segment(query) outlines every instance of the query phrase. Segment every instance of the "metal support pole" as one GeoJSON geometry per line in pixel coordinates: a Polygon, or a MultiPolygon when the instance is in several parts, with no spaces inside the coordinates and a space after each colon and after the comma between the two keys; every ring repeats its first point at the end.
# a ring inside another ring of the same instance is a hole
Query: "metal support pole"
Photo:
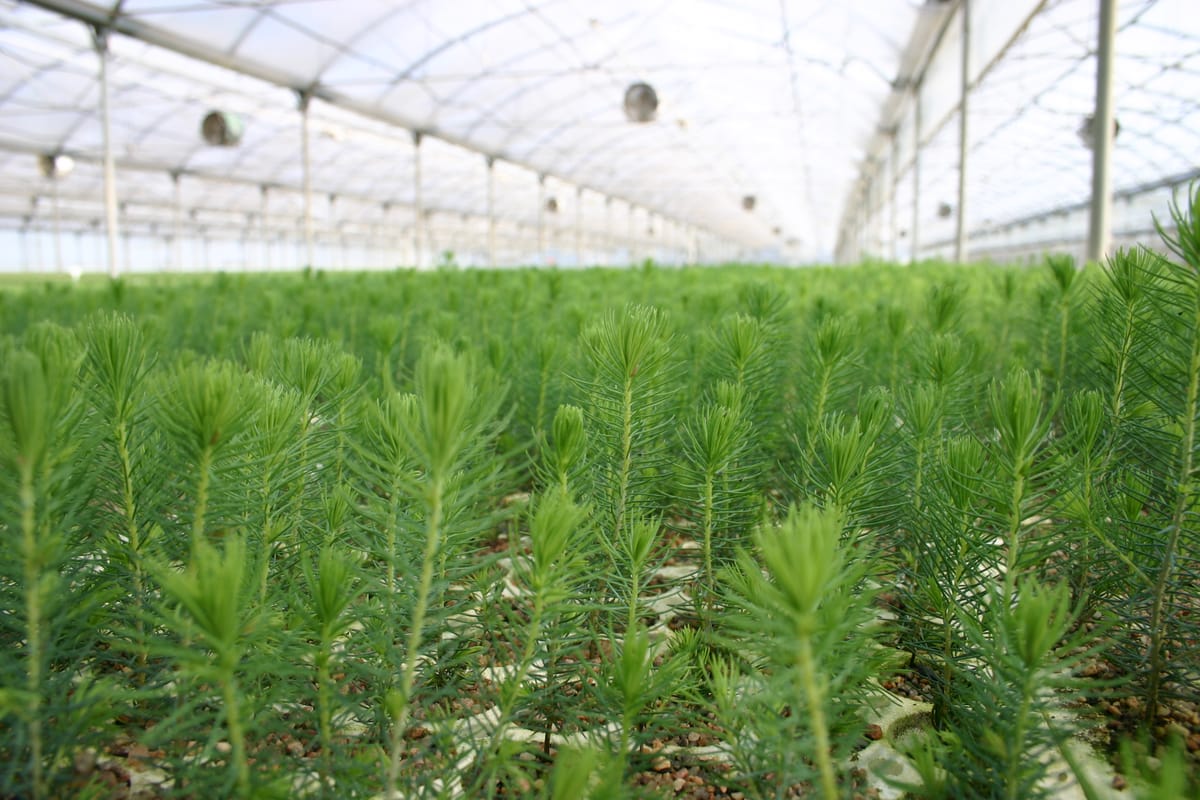
{"type": "Polygon", "coordinates": [[[170,175],[173,185],[173,205],[172,262],[173,268],[177,271],[183,271],[183,252],[182,248],[183,226],[182,192],[181,187],[181,174],[177,171],[172,171],[170,175]]]}
{"type": "Polygon", "coordinates": [[[898,128],[892,130],[891,139],[891,149],[889,157],[889,175],[888,188],[889,194],[890,260],[894,263],[898,263],[899,258],[898,245],[898,236],[899,232],[897,215],[898,209],[897,196],[899,153],[899,139],[898,128]]]}
{"type": "Polygon", "coordinates": [[[119,230],[117,208],[117,194],[115,180],[115,163],[111,131],[111,121],[108,74],[108,64],[109,52],[107,31],[98,28],[93,30],[93,42],[99,58],[100,109],[103,145],[103,159],[105,214],[107,229],[107,253],[109,276],[115,279],[119,274],[118,249],[119,230]]]}
{"type": "Polygon", "coordinates": [[[22,221],[22,225],[19,230],[20,250],[21,256],[22,272],[27,272],[32,271],[31,257],[29,243],[29,229],[30,217],[25,217],[22,221]]]}
{"type": "Polygon", "coordinates": [[[544,225],[545,203],[545,173],[538,176],[538,201],[536,220],[537,250],[536,263],[540,265],[545,263],[545,238],[544,225]]]}
{"type": "Polygon", "coordinates": [[[271,246],[270,242],[268,218],[269,208],[269,187],[265,184],[261,186],[260,209],[260,234],[262,241],[262,261],[261,268],[265,271],[271,270],[271,246]]]}
{"type": "Polygon", "coordinates": [[[1115,43],[1116,0],[1100,0],[1100,5],[1096,73],[1096,94],[1092,128],[1093,150],[1093,172],[1087,257],[1091,261],[1099,261],[1106,255],[1111,243],[1112,186],[1111,165],[1114,140],[1114,94],[1112,81],[1115,43]]]}
{"type": "Polygon", "coordinates": [[[487,241],[488,263],[489,267],[493,268],[497,267],[496,258],[496,226],[495,203],[494,157],[488,156],[486,160],[487,174],[487,212],[488,218],[487,241]]]}
{"type": "Polygon", "coordinates": [[[582,220],[583,186],[576,186],[575,221],[575,257],[576,267],[583,266],[583,235],[582,220]]]}
{"type": "Polygon", "coordinates": [[[337,223],[336,208],[337,195],[331,193],[328,197],[325,229],[331,232],[327,240],[329,243],[327,247],[327,259],[334,268],[339,269],[344,268],[345,249],[344,244],[344,235],[340,227],[337,223]],[[332,239],[335,232],[339,239],[339,247],[336,259],[332,251],[333,249],[332,239]]]}
{"type": "Polygon", "coordinates": [[[635,206],[629,202],[628,229],[628,260],[630,265],[636,264],[636,258],[634,242],[635,242],[635,206]]]}
{"type": "Polygon", "coordinates": [[[613,198],[610,196],[605,196],[605,247],[607,250],[606,262],[611,265],[615,260],[614,256],[615,250],[613,228],[613,198]]]}
{"type": "Polygon", "coordinates": [[[971,30],[970,21],[971,0],[961,0],[962,30],[959,137],[959,152],[960,156],[958,182],[958,201],[956,227],[955,261],[960,264],[965,263],[968,257],[966,222],[967,202],[967,180],[969,149],[968,135],[969,129],[970,57],[971,50],[970,45],[971,30]]]}
{"type": "Polygon", "coordinates": [[[381,215],[380,260],[380,268],[387,269],[389,265],[389,250],[394,247],[392,234],[392,227],[390,219],[392,207],[390,202],[383,202],[381,209],[382,213],[381,215]]]}
{"type": "Polygon", "coordinates": [[[59,202],[59,179],[57,175],[53,175],[50,179],[52,183],[52,214],[56,271],[60,274],[64,272],[64,268],[61,239],[61,226],[59,202]]]}
{"type": "Polygon", "coordinates": [[[250,271],[249,256],[249,241],[254,224],[254,216],[252,212],[246,212],[246,224],[243,229],[240,244],[240,271],[245,272],[250,271]]]}
{"type": "Polygon", "coordinates": [[[914,88],[913,96],[914,110],[914,137],[912,211],[912,224],[910,234],[910,263],[915,263],[919,257],[920,225],[921,170],[922,126],[921,99],[921,84],[917,83],[914,88]]]}
{"type": "Polygon", "coordinates": [[[413,230],[413,252],[414,268],[420,269],[423,261],[422,244],[424,216],[424,211],[422,194],[421,151],[422,134],[418,131],[413,131],[413,138],[414,199],[413,206],[414,211],[413,230]]]}
{"type": "Polygon", "coordinates": [[[314,265],[314,234],[310,140],[309,110],[311,95],[305,91],[300,91],[298,95],[298,102],[301,115],[302,131],[303,213],[306,267],[311,269],[314,265]]]}
{"type": "MultiPolygon", "coordinates": [[[[132,234],[128,228],[122,227],[121,232],[121,247],[119,251],[119,258],[123,258],[122,262],[126,267],[130,266],[132,251],[131,246],[132,234]]],[[[127,204],[123,202],[118,204],[118,208],[119,218],[126,218],[128,214],[127,204]]]]}

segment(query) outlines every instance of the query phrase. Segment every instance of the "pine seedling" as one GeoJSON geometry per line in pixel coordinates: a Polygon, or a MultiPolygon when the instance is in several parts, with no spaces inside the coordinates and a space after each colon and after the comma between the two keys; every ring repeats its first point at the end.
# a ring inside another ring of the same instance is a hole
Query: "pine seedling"
{"type": "Polygon", "coordinates": [[[370,525],[364,546],[381,564],[380,588],[383,634],[379,649],[380,653],[390,653],[396,640],[395,628],[399,615],[396,605],[399,593],[398,580],[402,566],[414,560],[401,553],[400,545],[410,538],[416,539],[417,522],[406,491],[418,468],[407,440],[407,431],[416,426],[416,396],[409,394],[392,393],[369,405],[364,412],[363,441],[358,451],[361,480],[369,487],[365,493],[364,513],[370,525]]]}
{"type": "Polygon", "coordinates": [[[963,312],[964,289],[961,285],[953,280],[933,285],[929,291],[925,307],[929,332],[935,335],[947,332],[957,327],[963,312]]]}
{"type": "Polygon", "coordinates": [[[547,487],[557,487],[560,491],[579,497],[585,487],[580,485],[585,480],[587,441],[584,425],[584,413],[578,406],[562,405],[557,408],[552,424],[549,442],[542,441],[541,483],[547,487]]]}
{"type": "Polygon", "coordinates": [[[849,376],[857,357],[857,350],[850,327],[838,317],[828,316],[821,322],[811,341],[809,359],[812,365],[806,385],[801,387],[804,400],[797,419],[797,444],[800,448],[800,472],[798,477],[802,490],[811,489],[815,478],[814,471],[817,459],[818,431],[826,414],[840,407],[850,389],[849,376]]]}
{"type": "Polygon", "coordinates": [[[640,594],[658,565],[654,555],[660,527],[659,520],[638,520],[629,522],[613,541],[600,536],[600,545],[607,553],[614,570],[608,577],[609,587],[617,593],[625,608],[624,629],[629,630],[636,626],[642,616],[643,602],[640,594]]]}
{"type": "Polygon", "coordinates": [[[468,361],[444,345],[433,345],[417,363],[414,397],[399,406],[399,443],[418,472],[404,482],[404,490],[418,504],[421,520],[421,553],[414,567],[419,571],[414,582],[409,578],[412,603],[403,658],[399,666],[398,684],[387,690],[385,704],[390,726],[384,794],[391,800],[396,797],[404,740],[430,610],[437,601],[435,590],[446,583],[451,553],[462,550],[463,520],[456,518],[480,500],[479,494],[493,481],[496,473],[481,473],[490,461],[486,450],[496,438],[496,415],[503,393],[477,384],[468,361]]]}
{"type": "Polygon", "coordinates": [[[1200,436],[1197,425],[1200,420],[1200,189],[1190,186],[1186,203],[1173,202],[1170,211],[1173,233],[1156,219],[1155,224],[1163,243],[1178,261],[1167,262],[1161,285],[1152,287],[1153,328],[1158,358],[1140,366],[1153,368],[1153,393],[1150,385],[1140,381],[1139,390],[1154,399],[1174,430],[1172,447],[1157,459],[1157,471],[1167,485],[1162,505],[1167,517],[1156,544],[1159,561],[1149,599],[1148,633],[1150,640],[1147,656],[1146,721],[1156,720],[1171,662],[1196,665],[1198,624],[1184,620],[1183,609],[1196,601],[1200,561],[1197,557],[1197,508],[1200,503],[1200,436]]]}
{"type": "Polygon", "coordinates": [[[962,685],[951,714],[950,729],[958,746],[945,750],[954,796],[996,796],[1011,800],[1052,796],[1057,789],[1042,782],[1047,770],[1046,754],[1075,732],[1078,724],[1065,708],[1080,698],[1082,689],[1095,683],[1072,674],[1075,666],[1099,654],[1096,632],[1075,628],[1081,610],[1071,605],[1069,585],[1045,586],[1029,578],[1010,596],[1003,587],[993,587],[987,612],[982,619],[965,613],[959,618],[979,659],[973,668],[960,670],[962,685]]]}
{"type": "Polygon", "coordinates": [[[814,466],[815,487],[823,505],[838,508],[856,523],[862,522],[869,512],[869,507],[877,497],[890,463],[888,458],[881,452],[884,432],[892,423],[892,401],[884,389],[880,388],[865,394],[860,403],[860,412],[850,419],[840,412],[827,415],[817,432],[817,460],[814,466]]]}
{"type": "Polygon", "coordinates": [[[83,355],[78,343],[67,330],[46,324],[28,331],[22,350],[0,344],[0,526],[10,534],[10,543],[0,554],[0,616],[0,685],[0,729],[0,794],[40,799],[59,796],[64,789],[59,770],[71,751],[95,735],[89,724],[113,700],[81,669],[95,636],[88,615],[109,598],[79,559],[84,544],[75,526],[86,526],[87,484],[75,470],[74,450],[80,417],[74,382],[83,355]]]}
{"type": "Polygon", "coordinates": [[[904,603],[909,628],[906,637],[912,649],[932,661],[938,678],[933,683],[934,725],[943,728],[953,701],[956,674],[963,659],[975,656],[964,640],[959,617],[978,617],[986,607],[984,601],[998,577],[988,530],[976,523],[991,493],[992,477],[984,448],[973,436],[961,435],[950,438],[930,486],[930,500],[921,516],[922,524],[917,531],[918,548],[909,558],[909,586],[904,603]]]}
{"type": "Polygon", "coordinates": [[[550,779],[542,796],[550,800],[613,800],[624,796],[623,781],[623,759],[616,759],[596,748],[562,748],[558,753],[550,779]]]}
{"type": "Polygon", "coordinates": [[[1132,777],[1136,797],[1140,800],[1174,800],[1185,797],[1195,797],[1200,790],[1200,786],[1194,778],[1189,777],[1187,762],[1186,747],[1181,739],[1174,739],[1155,756],[1151,757],[1145,752],[1148,748],[1141,742],[1135,743],[1125,739],[1120,742],[1119,761],[1121,772],[1132,777]]]}
{"type": "Polygon", "coordinates": [[[557,365],[560,355],[561,344],[558,337],[550,334],[550,331],[543,331],[543,335],[536,340],[535,350],[536,382],[537,389],[532,430],[537,431],[543,430],[547,406],[555,379],[553,367],[557,365]]]}
{"type": "Polygon", "coordinates": [[[582,342],[593,376],[583,384],[590,398],[587,408],[589,463],[597,514],[604,520],[604,535],[619,536],[635,520],[652,513],[661,488],[666,447],[669,443],[670,363],[670,338],[664,313],[647,306],[630,306],[620,313],[609,313],[583,331],[582,342]]]}
{"type": "Polygon", "coordinates": [[[298,481],[290,504],[293,514],[292,527],[298,531],[307,512],[315,503],[322,474],[330,476],[332,484],[343,478],[346,444],[347,414],[358,386],[360,361],[328,342],[296,338],[276,340],[261,334],[252,337],[246,359],[259,374],[297,392],[304,409],[292,459],[295,463],[294,477],[298,481]]]}
{"type": "Polygon", "coordinates": [[[336,771],[334,761],[335,745],[333,720],[339,704],[336,684],[332,676],[338,655],[337,643],[349,633],[356,621],[351,611],[363,591],[363,584],[357,566],[345,552],[333,546],[327,546],[321,551],[316,567],[307,556],[301,560],[306,594],[301,602],[308,612],[303,619],[314,642],[312,657],[315,670],[317,730],[321,754],[322,773],[319,779],[323,790],[332,783],[336,771]]]}
{"type": "Polygon", "coordinates": [[[899,390],[899,383],[901,363],[901,350],[906,341],[910,323],[906,312],[903,306],[891,305],[886,308],[884,315],[885,326],[889,340],[888,387],[895,395],[899,390]]]}
{"type": "Polygon", "coordinates": [[[163,607],[160,618],[188,642],[176,652],[180,667],[200,682],[212,681],[220,693],[222,719],[232,748],[228,757],[228,775],[222,790],[240,798],[252,797],[255,789],[247,749],[247,726],[251,717],[241,679],[242,669],[261,621],[258,607],[250,599],[246,590],[246,567],[248,560],[244,540],[238,535],[226,537],[223,552],[202,537],[195,542],[187,569],[181,573],[161,565],[152,569],[166,597],[176,602],[175,610],[163,607]]]}
{"type": "Polygon", "coordinates": [[[1068,349],[1070,340],[1069,334],[1072,310],[1079,293],[1079,286],[1083,283],[1073,257],[1065,254],[1052,254],[1046,257],[1047,266],[1051,274],[1055,296],[1055,304],[1058,316],[1058,352],[1054,375],[1055,383],[1059,392],[1064,392],[1067,384],[1068,349]]]}
{"type": "MultiPolygon", "coordinates": [[[[531,516],[529,529],[530,549],[528,557],[512,552],[514,577],[529,607],[528,617],[518,637],[523,644],[511,671],[502,682],[495,708],[495,724],[488,735],[481,778],[482,783],[472,794],[481,789],[490,796],[500,769],[501,744],[505,740],[523,697],[530,691],[530,680],[535,663],[540,657],[547,681],[546,694],[553,690],[549,683],[558,668],[556,652],[565,633],[564,622],[571,613],[586,573],[580,549],[587,511],[573,502],[566,492],[555,487],[539,499],[531,516]]],[[[543,698],[549,702],[560,698],[543,698]]]]}
{"type": "Polygon", "coordinates": [[[698,530],[703,562],[703,582],[696,599],[706,626],[711,627],[717,588],[717,570],[732,561],[734,549],[743,545],[750,528],[756,518],[758,497],[755,465],[762,463],[751,451],[753,447],[749,422],[743,409],[743,389],[736,384],[724,383],[717,389],[722,401],[705,406],[683,429],[683,449],[684,473],[681,483],[683,508],[692,512],[698,530]]]}
{"type": "Polygon", "coordinates": [[[167,440],[182,457],[192,476],[191,494],[193,499],[190,543],[193,548],[208,535],[208,515],[212,494],[212,481],[219,457],[225,454],[251,421],[258,397],[244,373],[228,362],[196,362],[176,367],[159,381],[159,396],[155,408],[161,429],[167,440]]]}
{"type": "MultiPolygon", "coordinates": [[[[837,762],[857,737],[851,733],[857,705],[853,697],[863,691],[874,667],[869,647],[872,593],[863,586],[869,567],[862,544],[857,547],[842,542],[842,517],[835,509],[791,508],[781,526],[761,529],[755,539],[762,566],[746,552],[741,555],[738,568],[729,573],[731,601],[744,611],[729,621],[743,636],[731,646],[754,653],[770,668],[764,696],[755,702],[790,707],[790,716],[765,738],[760,737],[761,749],[785,748],[778,761],[786,767],[775,777],[780,789],[813,776],[823,798],[840,798],[837,762]],[[799,748],[795,738],[798,733],[805,737],[799,748]],[[797,761],[792,754],[802,754],[805,760],[797,761]]],[[[760,723],[770,725],[770,715],[762,715],[760,723]]]]}
{"type": "Polygon", "coordinates": [[[1012,371],[1005,380],[993,382],[989,392],[989,407],[996,434],[991,452],[1001,470],[997,511],[1005,553],[1003,565],[1005,580],[1005,597],[1014,598],[1019,573],[1035,561],[1037,555],[1034,544],[1026,540],[1027,522],[1037,503],[1045,502],[1040,498],[1042,471],[1039,458],[1046,444],[1051,415],[1046,412],[1040,383],[1023,370],[1012,371]]]}
{"type": "Polygon", "coordinates": [[[686,673],[687,657],[677,654],[657,663],[649,632],[637,621],[615,644],[613,656],[602,664],[598,690],[605,705],[612,709],[618,724],[616,755],[628,770],[631,753],[642,743],[639,739],[644,735],[655,705],[670,696],[686,693],[689,688],[681,683],[681,679],[686,673]]]}
{"type": "Polygon", "coordinates": [[[923,382],[908,391],[904,404],[904,438],[911,457],[912,486],[910,492],[912,509],[919,514],[925,503],[925,483],[930,464],[935,457],[941,441],[941,432],[944,425],[943,392],[930,382],[923,382]]]}
{"type": "Polygon", "coordinates": [[[1099,388],[1107,393],[1107,409],[1118,430],[1141,401],[1130,381],[1136,378],[1137,363],[1152,360],[1150,341],[1139,333],[1148,326],[1145,320],[1154,315],[1152,290],[1161,291],[1165,261],[1159,254],[1144,249],[1120,250],[1106,262],[1096,293],[1097,325],[1101,343],[1099,356],[1110,383],[1099,388]]]}
{"type": "Polygon", "coordinates": [[[1127,593],[1129,576],[1133,576],[1138,586],[1146,588],[1153,582],[1127,553],[1125,537],[1120,535],[1120,524],[1141,514],[1140,499],[1132,517],[1116,515],[1122,523],[1114,523],[1113,506],[1104,484],[1118,485],[1107,471],[1113,457],[1113,437],[1108,425],[1110,419],[1104,406],[1105,398],[1094,389],[1073,394],[1064,405],[1062,416],[1061,458],[1063,462],[1062,487],[1054,502],[1059,514],[1070,523],[1066,528],[1066,540],[1062,544],[1072,549],[1069,579],[1076,602],[1085,596],[1109,598],[1127,593]]]}
{"type": "Polygon", "coordinates": [[[283,543],[290,540],[295,546],[293,535],[297,523],[293,506],[298,505],[298,488],[302,482],[301,474],[306,467],[299,455],[308,412],[301,394],[293,389],[263,386],[260,395],[260,401],[251,431],[254,453],[255,480],[252,486],[258,508],[254,518],[255,528],[261,538],[257,548],[257,598],[260,605],[266,602],[269,575],[276,552],[283,543]]]}
{"type": "Polygon", "coordinates": [[[95,412],[100,430],[95,469],[98,495],[108,498],[100,507],[117,509],[107,537],[107,551],[114,566],[121,565],[127,572],[129,601],[133,607],[135,631],[134,648],[138,670],[145,670],[148,658],[145,625],[146,576],[143,560],[153,527],[146,524],[146,505],[151,502],[156,485],[152,455],[153,441],[148,416],[148,378],[154,359],[148,353],[141,331],[131,318],[116,314],[94,318],[83,329],[85,356],[83,366],[89,388],[87,396],[95,412]]]}
{"type": "Polygon", "coordinates": [[[715,333],[715,384],[727,383],[740,398],[742,413],[758,435],[750,443],[754,448],[757,462],[773,457],[777,447],[779,410],[776,406],[780,396],[781,355],[779,323],[772,315],[769,321],[760,317],[736,314],[722,320],[715,333]]]}

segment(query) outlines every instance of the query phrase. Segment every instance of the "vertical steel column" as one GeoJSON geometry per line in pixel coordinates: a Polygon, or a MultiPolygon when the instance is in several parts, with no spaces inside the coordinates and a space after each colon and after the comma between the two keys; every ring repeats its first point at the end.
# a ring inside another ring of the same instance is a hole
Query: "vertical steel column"
{"type": "Polygon", "coordinates": [[[55,174],[50,177],[52,184],[52,214],[56,271],[60,274],[64,272],[64,268],[61,238],[61,226],[59,202],[59,176],[55,174]]]}
{"type": "Polygon", "coordinates": [[[635,240],[635,206],[629,202],[628,229],[628,260],[630,265],[634,265],[636,262],[635,248],[634,244],[635,240]]]}
{"type": "Polygon", "coordinates": [[[305,254],[305,267],[310,268],[314,267],[314,233],[310,129],[309,120],[310,92],[300,91],[298,95],[298,105],[301,115],[302,130],[301,135],[303,190],[303,207],[305,254]]]}
{"type": "Polygon", "coordinates": [[[107,249],[108,269],[110,277],[116,278],[120,272],[118,260],[118,243],[119,233],[117,207],[117,194],[115,180],[115,164],[111,131],[111,118],[108,73],[109,50],[108,43],[108,31],[96,27],[93,31],[93,41],[99,59],[100,109],[103,145],[103,160],[105,215],[107,227],[107,249]]]}
{"type": "Polygon", "coordinates": [[[898,263],[899,257],[898,246],[897,189],[899,174],[898,166],[899,162],[899,130],[898,126],[891,131],[891,148],[889,158],[889,175],[888,188],[889,194],[890,260],[894,263],[898,263]]]}
{"type": "Polygon", "coordinates": [[[344,233],[337,223],[336,212],[336,205],[337,195],[330,193],[328,197],[325,230],[329,231],[326,248],[328,262],[333,268],[338,269],[344,268],[345,250],[344,233]],[[335,257],[333,239],[336,234],[339,243],[337,255],[335,257]]]}
{"type": "Polygon", "coordinates": [[[605,246],[607,250],[607,255],[606,260],[610,266],[615,260],[615,248],[613,228],[613,212],[612,210],[613,200],[612,196],[605,196],[605,246]]]}
{"type": "Polygon", "coordinates": [[[914,86],[913,96],[914,110],[914,148],[912,172],[913,176],[912,221],[910,236],[910,263],[916,263],[919,257],[920,225],[921,165],[922,133],[921,91],[922,84],[919,80],[914,86]]]}
{"type": "Polygon", "coordinates": [[[496,268],[496,227],[495,204],[494,157],[488,155],[485,160],[487,172],[487,210],[488,220],[487,239],[488,267],[496,268]]]}
{"type": "Polygon", "coordinates": [[[582,239],[583,239],[582,224],[583,186],[576,186],[575,221],[575,256],[576,268],[583,265],[583,250],[582,239]]]}
{"type": "Polygon", "coordinates": [[[29,227],[30,217],[23,217],[22,224],[19,230],[20,252],[21,254],[22,272],[27,272],[31,271],[31,259],[29,243],[29,227]]]}
{"type": "Polygon", "coordinates": [[[241,267],[242,272],[250,271],[249,258],[248,259],[249,240],[254,221],[254,216],[252,212],[246,212],[246,223],[243,229],[240,245],[241,251],[240,255],[241,267]]]}
{"type": "Polygon", "coordinates": [[[423,261],[424,210],[422,192],[421,153],[420,146],[423,138],[421,132],[414,130],[413,135],[414,200],[413,249],[414,267],[419,270],[423,261]]]}
{"type": "Polygon", "coordinates": [[[1111,165],[1114,140],[1114,93],[1112,80],[1115,44],[1116,0],[1100,0],[1100,8],[1096,70],[1096,94],[1092,128],[1093,150],[1093,168],[1087,260],[1099,261],[1106,255],[1111,243],[1112,186],[1111,165]]]}
{"type": "MultiPolygon", "coordinates": [[[[132,250],[130,244],[132,239],[132,235],[128,227],[121,226],[121,248],[119,252],[121,260],[125,267],[131,267],[132,250]]],[[[123,219],[127,217],[128,213],[127,203],[123,202],[118,204],[118,209],[119,217],[123,219]]]]}
{"type": "Polygon", "coordinates": [[[269,208],[269,187],[265,184],[261,186],[260,209],[260,233],[262,240],[262,263],[261,268],[265,271],[270,271],[271,267],[271,246],[270,242],[268,218],[269,208]]]}
{"type": "Polygon", "coordinates": [[[173,186],[173,221],[172,244],[172,263],[174,271],[183,271],[183,252],[182,248],[183,230],[183,213],[182,204],[181,173],[173,170],[170,174],[173,186]]]}
{"type": "Polygon", "coordinates": [[[967,201],[967,179],[969,148],[968,136],[970,79],[970,39],[971,35],[970,16],[971,0],[961,0],[962,28],[959,140],[960,159],[958,181],[958,202],[956,226],[955,262],[964,264],[969,256],[968,252],[966,223],[967,201]]]}
{"type": "Polygon", "coordinates": [[[392,246],[390,215],[392,205],[389,201],[381,204],[381,221],[379,239],[379,265],[381,269],[388,269],[388,253],[392,246]]]}
{"type": "Polygon", "coordinates": [[[535,260],[536,264],[541,265],[545,263],[545,233],[544,229],[545,201],[545,174],[539,174],[537,178],[538,182],[538,193],[536,223],[536,245],[537,251],[535,260]]]}

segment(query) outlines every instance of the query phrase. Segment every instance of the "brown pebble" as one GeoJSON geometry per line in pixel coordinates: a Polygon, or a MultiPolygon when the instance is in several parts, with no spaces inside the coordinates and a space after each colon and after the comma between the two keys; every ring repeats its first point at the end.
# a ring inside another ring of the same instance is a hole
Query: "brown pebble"
{"type": "Polygon", "coordinates": [[[686,784],[685,780],[681,778],[676,778],[672,784],[674,792],[678,792],[682,791],[686,784]]]}
{"type": "Polygon", "coordinates": [[[97,752],[92,748],[85,748],[75,752],[73,759],[73,766],[76,773],[82,775],[90,775],[95,769],[97,761],[97,752]]]}
{"type": "Polygon", "coordinates": [[[659,756],[651,762],[651,768],[656,772],[666,772],[671,770],[671,764],[669,760],[664,757],[659,756]]]}
{"type": "Polygon", "coordinates": [[[877,741],[883,738],[884,733],[880,725],[876,724],[871,724],[867,726],[865,734],[866,738],[877,741]]]}
{"type": "Polygon", "coordinates": [[[1127,782],[1123,775],[1115,774],[1112,780],[1112,787],[1118,790],[1124,790],[1127,786],[1127,782]]]}

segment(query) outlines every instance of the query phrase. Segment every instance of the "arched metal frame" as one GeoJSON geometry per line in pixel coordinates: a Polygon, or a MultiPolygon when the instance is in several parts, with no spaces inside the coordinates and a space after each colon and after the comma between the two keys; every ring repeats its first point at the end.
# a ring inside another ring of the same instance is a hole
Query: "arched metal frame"
{"type": "Polygon", "coordinates": [[[1125,222],[1160,189],[1188,178],[1200,160],[1200,99],[1179,78],[1200,72],[1200,23],[1175,0],[963,0],[944,3],[867,0],[665,0],[649,9],[634,0],[607,2],[586,20],[557,3],[504,0],[383,4],[342,0],[240,4],[198,1],[181,6],[93,0],[0,1],[0,167],[0,234],[19,238],[26,256],[0,266],[59,270],[63,237],[75,236],[78,262],[92,237],[105,257],[88,268],[182,268],[188,239],[229,261],[188,267],[292,267],[316,262],[431,263],[438,249],[453,249],[462,264],[629,262],[648,255],[669,262],[746,256],[785,263],[861,257],[987,257],[1028,251],[1039,243],[1095,256],[1111,237],[1124,242],[1146,223],[1125,222]],[[195,128],[211,109],[229,110],[248,121],[240,148],[206,148],[195,128]],[[662,100],[654,123],[625,121],[620,98],[630,82],[645,79],[662,100]],[[1073,132],[1088,114],[1121,121],[1121,135],[1086,152],[1073,132]],[[562,209],[548,237],[543,204],[523,201],[531,176],[551,180],[562,209]],[[35,173],[34,157],[51,151],[69,154],[81,165],[70,178],[52,181],[35,173]],[[618,237],[611,228],[612,197],[653,223],[618,237]],[[337,195],[336,216],[312,214],[312,195],[337,195]],[[1076,212],[1091,196],[1131,198],[1106,217],[1104,202],[1076,212]],[[755,213],[740,213],[740,198],[757,197],[755,213]],[[953,203],[951,219],[937,217],[940,203],[953,203]],[[406,140],[423,143],[404,157],[406,140]]]}

